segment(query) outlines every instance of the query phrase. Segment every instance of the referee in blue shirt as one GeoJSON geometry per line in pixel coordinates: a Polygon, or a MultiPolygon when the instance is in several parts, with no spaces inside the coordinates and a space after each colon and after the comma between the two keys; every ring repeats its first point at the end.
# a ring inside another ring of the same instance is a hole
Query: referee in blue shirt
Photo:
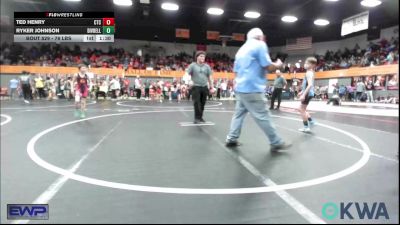
{"type": "Polygon", "coordinates": [[[264,93],[267,81],[266,78],[267,70],[272,71],[282,67],[282,62],[278,58],[277,62],[272,62],[270,58],[269,53],[262,30],[258,28],[252,28],[247,34],[247,40],[237,53],[235,57],[234,69],[236,85],[235,89],[236,103],[235,112],[232,119],[229,134],[227,135],[226,146],[229,147],[234,147],[239,145],[238,139],[240,135],[244,119],[248,112],[250,113],[258,125],[266,135],[268,138],[271,146],[270,150],[273,151],[289,148],[291,144],[284,141],[282,139],[277,133],[275,128],[271,121],[269,111],[267,111],[266,99],[264,93]]]}

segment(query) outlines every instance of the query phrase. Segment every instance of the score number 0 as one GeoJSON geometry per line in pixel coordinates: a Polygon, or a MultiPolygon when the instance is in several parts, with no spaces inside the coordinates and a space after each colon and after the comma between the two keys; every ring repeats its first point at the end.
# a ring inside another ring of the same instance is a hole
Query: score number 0
{"type": "Polygon", "coordinates": [[[113,26],[114,24],[114,18],[103,18],[103,26],[113,26]]]}
{"type": "Polygon", "coordinates": [[[103,20],[98,19],[94,20],[94,25],[101,26],[101,25],[106,26],[113,26],[114,24],[114,18],[103,18],[103,20]]]}

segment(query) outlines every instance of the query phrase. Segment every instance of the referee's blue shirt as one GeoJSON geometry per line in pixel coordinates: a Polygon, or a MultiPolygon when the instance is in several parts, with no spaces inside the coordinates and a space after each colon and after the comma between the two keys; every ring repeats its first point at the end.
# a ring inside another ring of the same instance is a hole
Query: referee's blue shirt
{"type": "Polygon", "coordinates": [[[268,48],[265,42],[259,40],[253,39],[248,39],[245,43],[239,50],[235,57],[234,70],[236,74],[236,79],[235,77],[236,85],[235,92],[242,93],[264,93],[266,87],[267,81],[266,77],[267,73],[266,67],[272,63],[269,54],[268,48]]]}

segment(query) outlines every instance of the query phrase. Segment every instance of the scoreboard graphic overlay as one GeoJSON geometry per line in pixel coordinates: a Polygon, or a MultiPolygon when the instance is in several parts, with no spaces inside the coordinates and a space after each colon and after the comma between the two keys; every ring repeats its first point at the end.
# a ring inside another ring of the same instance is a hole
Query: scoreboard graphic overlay
{"type": "Polygon", "coordinates": [[[114,42],[115,25],[114,12],[14,12],[14,42],[114,42]]]}

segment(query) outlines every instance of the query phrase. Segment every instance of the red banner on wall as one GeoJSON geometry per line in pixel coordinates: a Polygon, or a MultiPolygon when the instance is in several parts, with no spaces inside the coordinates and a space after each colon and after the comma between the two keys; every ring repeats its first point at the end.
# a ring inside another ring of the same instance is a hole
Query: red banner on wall
{"type": "Polygon", "coordinates": [[[189,39],[190,37],[190,30],[188,29],[183,29],[177,28],[176,31],[176,38],[182,38],[189,39]]]}
{"type": "Polygon", "coordinates": [[[207,40],[218,40],[220,35],[220,32],[216,31],[207,31],[207,40]]]}
{"type": "Polygon", "coordinates": [[[234,33],[233,32],[232,37],[234,41],[243,41],[241,42],[245,41],[245,34],[239,33],[234,33]]]}

